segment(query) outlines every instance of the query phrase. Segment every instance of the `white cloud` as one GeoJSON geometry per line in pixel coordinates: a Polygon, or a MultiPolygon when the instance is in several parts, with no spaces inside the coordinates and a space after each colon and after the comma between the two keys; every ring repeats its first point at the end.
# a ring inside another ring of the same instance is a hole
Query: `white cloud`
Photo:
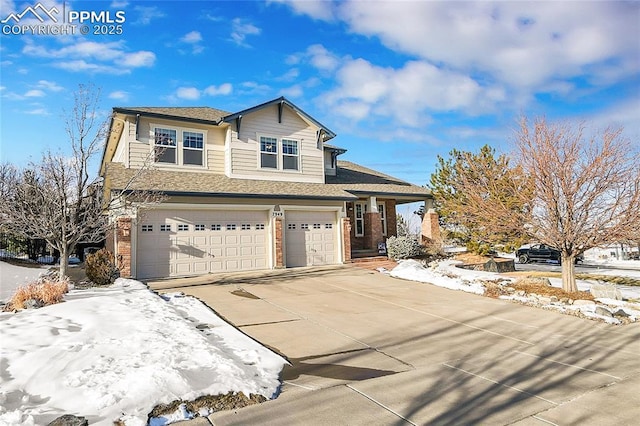
{"type": "Polygon", "coordinates": [[[181,87],[177,89],[174,96],[180,99],[192,100],[196,100],[200,98],[200,92],[197,88],[193,87],[181,87]]]}
{"type": "Polygon", "coordinates": [[[143,67],[152,67],[155,61],[156,56],[153,52],[147,51],[138,51],[140,52],[129,53],[125,53],[116,61],[121,65],[132,68],[143,67]]]}
{"type": "Polygon", "coordinates": [[[24,111],[24,113],[31,115],[37,115],[46,116],[51,115],[47,109],[45,108],[35,108],[35,109],[24,111]]]}
{"type": "Polygon", "coordinates": [[[39,88],[54,92],[58,92],[63,90],[64,88],[56,83],[54,82],[49,81],[45,80],[39,80],[37,85],[39,88]]]}
{"type": "Polygon", "coordinates": [[[48,49],[41,45],[37,45],[31,41],[27,42],[23,48],[22,53],[29,56],[64,60],[52,63],[56,67],[75,72],[106,73],[120,75],[130,73],[133,68],[154,66],[156,55],[152,52],[148,51],[126,52],[124,40],[102,43],[84,40],[58,49],[48,49]]]}
{"type": "Polygon", "coordinates": [[[116,100],[128,101],[129,97],[129,93],[125,91],[119,90],[117,91],[111,92],[108,96],[108,98],[116,100]]]}
{"type": "Polygon", "coordinates": [[[441,63],[469,74],[478,71],[486,73],[496,81],[529,91],[556,78],[570,78],[584,74],[585,67],[631,56],[635,58],[635,66],[626,69],[626,76],[638,73],[640,66],[637,59],[637,23],[640,10],[640,4],[633,2],[582,2],[578,8],[574,2],[378,2],[374,8],[368,2],[348,1],[340,5],[339,15],[355,33],[377,37],[390,49],[414,55],[434,63],[441,63]]]}
{"type": "MultiPolygon", "coordinates": [[[[204,51],[204,47],[200,43],[203,39],[201,33],[197,31],[191,31],[180,38],[180,42],[187,44],[191,46],[191,53],[198,54],[204,51]]],[[[182,50],[181,53],[185,53],[182,50]]]]}
{"type": "Polygon", "coordinates": [[[202,41],[202,36],[200,32],[196,31],[191,31],[183,36],[180,40],[185,43],[197,43],[201,41],[202,41]]]}
{"type": "Polygon", "coordinates": [[[212,85],[208,87],[204,90],[204,93],[210,96],[223,95],[228,95],[232,93],[232,85],[229,83],[224,83],[219,86],[212,85]]]}
{"type": "Polygon", "coordinates": [[[327,71],[332,71],[336,69],[339,65],[339,61],[338,57],[330,52],[322,45],[317,44],[308,47],[306,53],[310,57],[310,61],[312,65],[320,70],[327,71]]]}
{"type": "Polygon", "coordinates": [[[153,20],[165,17],[165,13],[163,12],[155,6],[136,6],[133,10],[139,14],[138,19],[133,23],[140,25],[149,25],[151,22],[153,20]]]}
{"type": "Polygon", "coordinates": [[[409,61],[402,68],[379,67],[363,59],[352,59],[346,58],[337,70],[335,78],[337,85],[334,89],[322,96],[322,100],[328,108],[354,120],[359,120],[372,115],[380,117],[392,117],[402,125],[418,127],[424,124],[423,117],[429,112],[440,112],[463,111],[471,114],[490,111],[499,103],[505,100],[505,91],[498,86],[484,86],[462,73],[440,68],[423,61],[409,61]]]}
{"type": "Polygon", "coordinates": [[[246,23],[240,18],[236,18],[232,20],[232,27],[231,40],[235,42],[237,45],[245,47],[250,47],[245,41],[247,36],[252,35],[257,35],[261,33],[261,29],[250,23],[246,23]]]}
{"type": "Polygon", "coordinates": [[[297,84],[287,88],[282,89],[280,93],[283,96],[290,98],[297,98],[301,97],[304,93],[303,88],[301,85],[297,84]]]}
{"type": "Polygon", "coordinates": [[[315,19],[328,21],[334,19],[333,1],[324,0],[307,0],[303,1],[297,0],[271,0],[270,3],[283,3],[288,5],[298,14],[305,14],[315,19]]]}
{"type": "Polygon", "coordinates": [[[126,8],[129,4],[129,2],[125,0],[113,0],[110,6],[111,9],[121,9],[126,8]]]}
{"type": "Polygon", "coordinates": [[[27,91],[24,95],[24,97],[29,98],[38,97],[42,97],[46,96],[45,92],[41,90],[37,89],[27,91]]]}

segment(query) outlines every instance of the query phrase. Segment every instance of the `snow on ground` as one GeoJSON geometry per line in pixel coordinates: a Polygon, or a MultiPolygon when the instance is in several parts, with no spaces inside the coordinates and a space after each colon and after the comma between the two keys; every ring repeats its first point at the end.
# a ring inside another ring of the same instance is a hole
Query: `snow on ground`
{"type": "MultiPolygon", "coordinates": [[[[426,267],[421,262],[414,260],[405,260],[399,262],[398,266],[388,273],[393,277],[432,284],[437,286],[455,290],[460,290],[477,294],[484,294],[484,286],[482,281],[500,280],[507,281],[514,280],[495,273],[469,270],[456,267],[456,264],[461,264],[462,262],[450,260],[435,262],[426,267]]],[[[640,318],[640,304],[633,304],[607,299],[598,299],[598,302],[611,307],[622,308],[633,317],[640,318]]],[[[640,300],[640,287],[617,285],[624,299],[640,300]]],[[[595,305],[579,307],[580,311],[587,316],[614,323],[619,323],[619,321],[595,313],[595,305]]],[[[589,291],[592,283],[588,281],[578,280],[577,283],[579,290],[589,291]]],[[[562,281],[558,278],[549,278],[552,286],[562,288],[562,281]]],[[[505,299],[517,299],[517,296],[501,296],[505,299]]],[[[620,271],[624,277],[627,273],[635,271],[620,271]]],[[[566,307],[562,309],[574,309],[566,307]]]]}
{"type": "Polygon", "coordinates": [[[484,294],[484,286],[476,280],[484,274],[486,280],[493,274],[484,272],[464,270],[458,268],[452,269],[453,265],[458,262],[454,261],[448,261],[438,262],[437,266],[426,268],[420,262],[413,260],[406,260],[400,262],[390,273],[391,277],[401,278],[409,280],[428,283],[454,290],[460,290],[471,293],[480,294],[484,294]]]}
{"type": "Polygon", "coordinates": [[[17,287],[27,284],[36,280],[40,275],[48,270],[48,267],[40,267],[36,266],[32,267],[17,266],[0,260],[0,300],[5,302],[9,300],[17,287]]]}
{"type": "MultiPolygon", "coordinates": [[[[260,394],[268,398],[276,396],[279,390],[279,374],[286,361],[222,320],[212,311],[195,299],[178,294],[158,296],[138,281],[120,279],[111,287],[70,291],[63,303],[34,310],[25,310],[15,313],[0,313],[0,332],[2,368],[0,379],[0,425],[46,424],[62,414],[85,416],[91,425],[112,425],[114,420],[121,419],[128,425],[145,425],[148,414],[157,403],[167,403],[177,399],[191,400],[203,395],[225,394],[231,391],[260,394]]],[[[153,424],[166,424],[168,419],[158,418],[153,424]]],[[[174,421],[185,417],[173,415],[174,421]]]]}

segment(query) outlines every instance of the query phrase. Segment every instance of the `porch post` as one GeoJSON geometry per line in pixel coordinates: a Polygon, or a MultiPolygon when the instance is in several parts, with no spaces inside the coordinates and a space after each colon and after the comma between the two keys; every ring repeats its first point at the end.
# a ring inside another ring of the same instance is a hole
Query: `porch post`
{"type": "Polygon", "coordinates": [[[365,248],[373,250],[378,248],[378,243],[384,242],[384,238],[382,232],[382,224],[380,215],[378,211],[377,200],[376,196],[371,196],[367,201],[368,209],[364,216],[365,240],[365,248]]]}

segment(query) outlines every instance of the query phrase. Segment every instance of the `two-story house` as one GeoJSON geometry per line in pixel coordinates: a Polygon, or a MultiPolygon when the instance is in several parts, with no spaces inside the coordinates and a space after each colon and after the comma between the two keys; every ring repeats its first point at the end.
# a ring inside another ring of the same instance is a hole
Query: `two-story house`
{"type": "Polygon", "coordinates": [[[347,150],[326,143],[337,135],[283,97],[234,113],[206,107],[164,107],[114,108],[100,170],[107,198],[121,192],[158,191],[165,195],[161,203],[124,210],[115,219],[114,232],[108,238],[107,247],[115,253],[124,275],[139,278],[189,276],[211,273],[346,263],[351,261],[353,253],[373,251],[389,236],[396,234],[396,205],[423,200],[430,213],[425,215],[422,234],[429,238],[437,238],[437,217],[432,209],[432,197],[428,190],[355,164],[336,159],[347,150]]]}

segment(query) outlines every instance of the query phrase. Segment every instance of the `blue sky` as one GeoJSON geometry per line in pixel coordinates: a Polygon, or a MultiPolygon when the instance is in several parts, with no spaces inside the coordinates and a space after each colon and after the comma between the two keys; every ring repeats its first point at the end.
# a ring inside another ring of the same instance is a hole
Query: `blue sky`
{"type": "MultiPolygon", "coordinates": [[[[23,166],[47,149],[66,151],[68,145],[60,116],[72,107],[72,93],[80,83],[93,83],[102,90],[101,108],[106,120],[113,106],[208,106],[234,112],[283,95],[339,135],[330,142],[349,150],[341,157],[421,185],[426,184],[436,165],[436,155],[446,156],[453,148],[476,151],[486,143],[508,153],[518,115],[545,115],[552,120],[586,121],[593,129],[624,125],[626,136],[640,142],[640,2],[605,1],[530,2],[342,1],[69,1],[65,3],[41,0],[47,10],[108,12],[112,20],[123,10],[122,34],[54,35],[4,34],[0,35],[1,74],[0,79],[0,160],[23,166]]],[[[38,3],[0,0],[0,20],[38,3]]],[[[25,15],[19,25],[38,23],[34,17],[25,15]]]]}

